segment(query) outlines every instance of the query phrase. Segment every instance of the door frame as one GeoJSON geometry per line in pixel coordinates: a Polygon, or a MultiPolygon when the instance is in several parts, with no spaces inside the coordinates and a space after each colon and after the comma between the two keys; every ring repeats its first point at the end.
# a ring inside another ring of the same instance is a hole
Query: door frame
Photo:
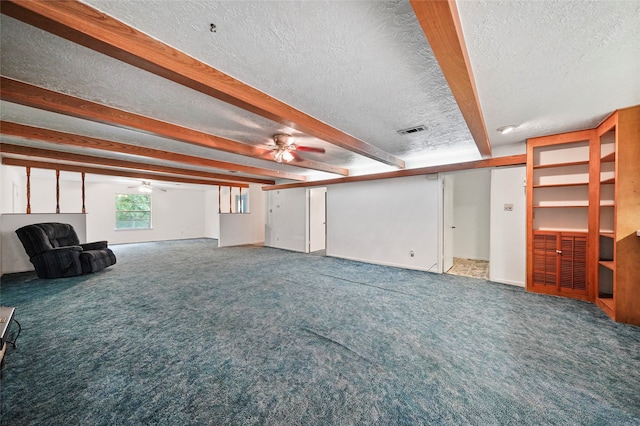
{"type": "Polygon", "coordinates": [[[313,251],[326,250],[327,220],[327,187],[319,187],[317,188],[310,188],[306,190],[306,223],[305,252],[309,253],[313,251]],[[320,215],[317,219],[322,221],[322,230],[314,233],[314,221],[312,217],[316,213],[320,213],[320,215]],[[312,201],[313,194],[323,194],[319,197],[316,197],[316,200],[322,200],[320,208],[314,208],[312,201]],[[314,236],[319,237],[319,239],[314,238],[314,236]]]}
{"type": "Polygon", "coordinates": [[[455,175],[451,173],[449,174],[443,174],[441,179],[442,189],[442,241],[442,251],[442,273],[447,273],[453,266],[454,238],[454,204],[455,182],[455,175]]]}

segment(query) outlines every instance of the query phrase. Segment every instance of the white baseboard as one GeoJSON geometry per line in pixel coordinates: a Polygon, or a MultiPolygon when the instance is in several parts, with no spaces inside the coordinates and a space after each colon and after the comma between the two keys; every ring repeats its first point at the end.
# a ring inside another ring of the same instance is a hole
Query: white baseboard
{"type": "Polygon", "coordinates": [[[371,264],[386,266],[395,267],[405,269],[417,270],[421,271],[430,272],[437,272],[436,267],[437,265],[433,266],[431,271],[429,268],[412,265],[394,263],[392,262],[376,261],[368,259],[363,259],[355,257],[342,256],[334,255],[328,252],[327,252],[326,256],[332,257],[355,261],[371,264]]]}
{"type": "Polygon", "coordinates": [[[490,281],[499,283],[511,285],[520,287],[524,288],[525,287],[525,283],[523,282],[510,280],[492,279],[490,276],[490,281]]]}

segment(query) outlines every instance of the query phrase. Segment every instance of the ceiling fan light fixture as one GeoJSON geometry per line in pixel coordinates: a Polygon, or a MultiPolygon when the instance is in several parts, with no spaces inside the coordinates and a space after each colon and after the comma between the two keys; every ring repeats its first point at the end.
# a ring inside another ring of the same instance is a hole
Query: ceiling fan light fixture
{"type": "Polygon", "coordinates": [[[282,152],[282,158],[285,162],[289,162],[293,160],[294,158],[292,154],[287,150],[286,150],[282,152]]]}
{"type": "Polygon", "coordinates": [[[285,134],[277,134],[272,137],[276,145],[272,151],[271,151],[270,155],[275,161],[279,163],[292,161],[295,157],[290,152],[296,149],[296,145],[292,143],[292,139],[291,135],[285,134]]]}
{"type": "Polygon", "coordinates": [[[275,162],[281,163],[282,161],[282,151],[280,150],[274,150],[270,152],[270,155],[275,162]]]}
{"type": "Polygon", "coordinates": [[[151,193],[153,190],[151,186],[150,182],[143,182],[138,188],[139,191],[143,193],[151,193]]]}
{"type": "Polygon", "coordinates": [[[275,134],[273,137],[274,142],[279,146],[291,146],[293,141],[292,142],[293,137],[291,135],[287,134],[275,134]]]}

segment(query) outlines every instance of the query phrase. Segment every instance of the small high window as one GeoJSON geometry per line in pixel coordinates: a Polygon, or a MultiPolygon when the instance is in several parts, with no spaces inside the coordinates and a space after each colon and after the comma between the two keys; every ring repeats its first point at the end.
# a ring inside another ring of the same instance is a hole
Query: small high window
{"type": "Polygon", "coordinates": [[[236,195],[235,198],[235,212],[238,213],[248,213],[247,196],[247,194],[244,194],[240,195],[236,195]]]}
{"type": "Polygon", "coordinates": [[[151,229],[151,196],[147,194],[116,194],[116,229],[151,229]]]}

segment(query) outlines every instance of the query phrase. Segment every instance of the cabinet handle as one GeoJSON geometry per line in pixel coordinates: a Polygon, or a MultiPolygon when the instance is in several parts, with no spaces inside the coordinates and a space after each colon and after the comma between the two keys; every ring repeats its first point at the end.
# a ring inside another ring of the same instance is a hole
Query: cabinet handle
{"type": "Polygon", "coordinates": [[[556,253],[560,255],[562,255],[562,251],[560,250],[556,250],[556,253]]]}

